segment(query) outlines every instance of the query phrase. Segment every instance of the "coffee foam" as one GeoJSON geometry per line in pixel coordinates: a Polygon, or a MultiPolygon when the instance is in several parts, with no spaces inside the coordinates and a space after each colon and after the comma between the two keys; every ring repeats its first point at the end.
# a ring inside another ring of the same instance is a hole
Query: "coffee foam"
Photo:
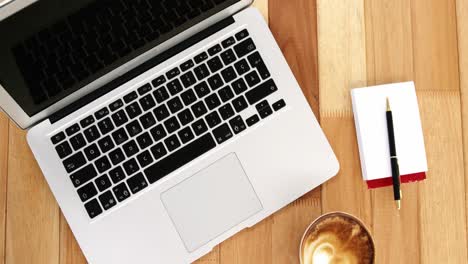
{"type": "Polygon", "coordinates": [[[323,219],[313,226],[304,242],[302,251],[303,259],[303,264],[362,264],[373,263],[374,255],[373,243],[366,229],[356,222],[344,216],[332,216],[323,219]]]}

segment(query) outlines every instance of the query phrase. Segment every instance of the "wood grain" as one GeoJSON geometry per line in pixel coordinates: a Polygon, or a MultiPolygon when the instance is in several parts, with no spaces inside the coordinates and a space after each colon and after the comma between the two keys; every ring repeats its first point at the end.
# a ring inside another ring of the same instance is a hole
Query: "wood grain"
{"type": "Polygon", "coordinates": [[[86,260],[78,244],[63,215],[64,214],[60,214],[60,227],[59,233],[60,231],[59,259],[59,263],[64,264],[77,264],[86,263],[86,260]]]}
{"type": "Polygon", "coordinates": [[[7,187],[8,165],[9,127],[9,122],[8,117],[4,114],[0,112],[0,263],[4,263],[5,259],[5,239],[6,223],[7,187]]]}
{"type": "Polygon", "coordinates": [[[26,132],[19,129],[14,124],[10,122],[9,131],[9,142],[7,200],[6,251],[6,263],[46,263],[51,264],[58,263],[59,259],[59,209],[33,156],[26,142],[26,132]]]}

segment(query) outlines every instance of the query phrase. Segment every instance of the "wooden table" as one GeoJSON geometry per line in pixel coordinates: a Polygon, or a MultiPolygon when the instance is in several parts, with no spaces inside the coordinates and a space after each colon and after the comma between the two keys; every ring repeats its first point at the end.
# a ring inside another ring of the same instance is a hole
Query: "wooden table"
{"type": "MultiPolygon", "coordinates": [[[[262,11],[301,85],[310,104],[317,115],[341,163],[341,172],[334,178],[254,227],[244,231],[220,245],[198,262],[206,264],[255,263],[298,263],[298,244],[304,229],[314,218],[328,211],[342,210],[358,216],[369,226],[375,238],[377,250],[377,263],[467,263],[468,189],[468,177],[465,169],[468,165],[468,132],[462,133],[468,126],[468,0],[257,0],[256,4],[262,11]],[[395,210],[390,188],[369,191],[362,181],[349,93],[349,88],[409,80],[416,82],[430,170],[426,182],[404,185],[404,198],[401,212],[395,210]]],[[[4,116],[0,115],[0,260],[8,263],[81,263],[85,261],[26,143],[25,134],[4,116]]]]}

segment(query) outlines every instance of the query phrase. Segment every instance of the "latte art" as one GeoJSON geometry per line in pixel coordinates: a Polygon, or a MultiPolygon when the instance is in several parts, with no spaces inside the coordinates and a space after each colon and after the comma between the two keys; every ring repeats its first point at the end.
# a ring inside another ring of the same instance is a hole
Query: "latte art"
{"type": "Polygon", "coordinates": [[[334,215],[323,219],[311,227],[302,245],[302,256],[303,264],[364,264],[373,263],[374,255],[373,243],[366,229],[362,227],[360,223],[358,223],[350,218],[340,215],[334,215]]]}

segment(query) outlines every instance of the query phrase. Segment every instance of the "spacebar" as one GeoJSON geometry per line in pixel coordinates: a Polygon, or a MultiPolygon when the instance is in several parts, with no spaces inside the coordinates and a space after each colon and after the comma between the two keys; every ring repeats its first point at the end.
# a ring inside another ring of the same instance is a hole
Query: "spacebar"
{"type": "Polygon", "coordinates": [[[147,178],[150,183],[153,183],[166,176],[172,172],[193,160],[217,146],[216,144],[211,134],[212,133],[208,133],[194,141],[168,156],[148,168],[144,171],[147,178]]]}

